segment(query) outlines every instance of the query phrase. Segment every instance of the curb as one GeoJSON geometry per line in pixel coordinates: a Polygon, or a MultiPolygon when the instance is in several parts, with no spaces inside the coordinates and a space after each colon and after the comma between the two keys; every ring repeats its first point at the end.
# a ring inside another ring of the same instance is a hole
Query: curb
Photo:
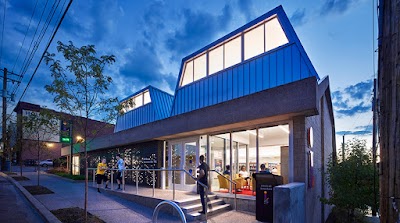
{"type": "Polygon", "coordinates": [[[2,172],[0,172],[0,175],[4,177],[19,189],[21,192],[26,198],[34,207],[44,219],[46,222],[53,223],[63,223],[54,215],[41,203],[32,195],[22,186],[16,181],[11,177],[10,177],[2,172]]]}

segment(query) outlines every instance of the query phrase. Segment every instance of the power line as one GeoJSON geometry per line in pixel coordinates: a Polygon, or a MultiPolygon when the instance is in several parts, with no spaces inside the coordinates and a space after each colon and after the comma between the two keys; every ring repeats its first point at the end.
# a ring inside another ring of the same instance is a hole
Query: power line
{"type": "Polygon", "coordinates": [[[36,67],[30,79],[21,96],[19,100],[18,101],[20,102],[24,96],[29,86],[33,79],[33,78],[37,71],[45,54],[47,51],[57,32],[63,20],[64,19],[67,12],[70,7],[71,3],[72,5],[73,0],[70,0],[70,1],[67,6],[56,28],[54,33],[53,34],[44,51],[37,66],[36,67]]]}
{"type": "MultiPolygon", "coordinates": [[[[39,42],[36,42],[34,47],[36,52],[38,47],[43,39],[45,34],[58,7],[60,2],[60,0],[59,0],[56,7],[54,9],[54,4],[48,16],[47,17],[45,24],[42,29],[40,33],[38,38],[39,42]],[[40,37],[40,41],[39,39],[40,37]]],[[[24,70],[22,73],[21,79],[22,81],[22,77],[26,72],[28,68],[28,67],[32,60],[34,55],[34,53],[33,52],[30,56],[29,60],[29,64],[26,64],[25,68],[24,66],[24,70]]],[[[61,9],[57,19],[56,20],[56,24],[59,19],[65,5],[66,0],[64,3],[61,9]]],[[[13,89],[13,94],[16,94],[21,81],[20,81],[17,86],[13,89]]],[[[53,33],[56,26],[55,25],[51,33],[53,33]]]]}
{"type": "MultiPolygon", "coordinates": [[[[25,64],[22,68],[20,72],[21,75],[24,75],[26,72],[41,42],[43,38],[43,36],[49,25],[51,20],[49,20],[49,18],[53,11],[57,9],[53,8],[55,7],[56,1],[55,1],[43,25],[42,29],[41,29],[37,39],[29,56],[28,59],[25,64]]],[[[34,39],[33,37],[32,42],[34,39]]],[[[57,6],[58,8],[58,5],[57,6]]],[[[54,13],[53,14],[54,16],[54,13]]]]}
{"type": "Polygon", "coordinates": [[[38,0],[36,0],[36,2],[30,19],[26,32],[25,32],[23,40],[21,45],[16,59],[14,63],[13,67],[11,71],[13,72],[20,55],[22,48],[24,44],[25,40],[27,36],[27,34],[30,28],[31,23],[33,19],[33,17],[35,13],[38,2],[38,0]]]}
{"type": "Polygon", "coordinates": [[[3,22],[2,30],[1,45],[0,60],[0,67],[2,63],[3,48],[4,48],[3,42],[4,36],[5,24],[6,10],[6,6],[7,0],[4,0],[4,7],[3,22]]]}

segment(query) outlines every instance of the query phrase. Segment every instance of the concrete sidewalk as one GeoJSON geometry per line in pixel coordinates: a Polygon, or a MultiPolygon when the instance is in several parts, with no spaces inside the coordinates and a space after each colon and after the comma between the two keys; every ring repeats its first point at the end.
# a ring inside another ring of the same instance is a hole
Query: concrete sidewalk
{"type": "MultiPolygon", "coordinates": [[[[146,207],[106,193],[98,193],[96,189],[89,187],[88,202],[88,211],[97,216],[106,222],[118,222],[142,222],[147,223],[152,222],[153,209],[146,207]]],[[[40,178],[41,185],[46,187],[53,191],[55,194],[39,195],[33,196],[49,210],[53,210],[70,207],[78,207],[83,208],[84,202],[84,182],[74,182],[74,181],[49,174],[42,174],[40,178]]],[[[257,222],[254,215],[232,211],[208,218],[208,222],[228,222],[257,222]]],[[[32,180],[28,181],[20,181],[21,185],[36,185],[37,181],[37,173],[33,172],[24,172],[24,175],[32,180]]],[[[174,216],[162,213],[161,212],[158,218],[159,222],[181,222],[178,218],[174,216]]],[[[158,189],[156,196],[164,197],[158,189]]],[[[165,199],[172,199],[172,195],[171,192],[166,192],[170,197],[165,199]]],[[[135,191],[127,189],[128,191],[120,193],[132,193],[135,191]]],[[[89,181],[89,186],[92,184],[89,181]]]]}
{"type": "Polygon", "coordinates": [[[27,222],[34,223],[40,223],[45,222],[40,215],[35,209],[31,207],[31,205],[24,196],[7,178],[0,175],[0,222],[8,222],[29,223],[27,222]]]}

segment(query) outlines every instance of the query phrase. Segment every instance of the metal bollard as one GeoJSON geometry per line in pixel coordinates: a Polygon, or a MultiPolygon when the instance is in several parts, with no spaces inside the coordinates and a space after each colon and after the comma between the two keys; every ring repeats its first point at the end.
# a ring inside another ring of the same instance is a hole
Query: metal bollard
{"type": "Polygon", "coordinates": [[[122,191],[125,191],[125,172],[126,171],[122,170],[122,191]]]}
{"type": "Polygon", "coordinates": [[[138,194],[138,177],[139,173],[140,172],[136,171],[136,194],[138,194]]]}
{"type": "Polygon", "coordinates": [[[153,169],[152,174],[153,180],[152,178],[153,182],[153,198],[155,195],[155,172],[153,169]]]}
{"type": "Polygon", "coordinates": [[[114,184],[113,178],[114,180],[113,174],[113,170],[111,170],[111,190],[114,190],[114,187],[113,182],[114,184]]]}
{"type": "Polygon", "coordinates": [[[96,172],[94,168],[93,171],[93,177],[92,181],[93,183],[93,187],[95,187],[95,174],[96,172]]]}
{"type": "Polygon", "coordinates": [[[173,169],[172,173],[173,171],[172,177],[173,191],[173,199],[175,202],[175,172],[173,169]]]}

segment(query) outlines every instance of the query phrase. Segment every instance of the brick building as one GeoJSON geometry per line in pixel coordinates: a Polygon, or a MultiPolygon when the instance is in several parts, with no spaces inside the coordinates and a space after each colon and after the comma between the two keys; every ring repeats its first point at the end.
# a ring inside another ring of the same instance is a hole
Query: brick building
{"type": "MultiPolygon", "coordinates": [[[[14,156],[17,161],[36,160],[38,159],[38,147],[40,148],[39,151],[40,160],[51,159],[57,159],[61,157],[61,148],[71,144],[69,143],[64,143],[60,142],[60,130],[61,122],[73,122],[73,138],[72,136],[73,143],[77,143],[77,138],[83,137],[83,128],[82,128],[85,118],[75,116],[41,107],[40,105],[24,102],[19,102],[15,108],[14,111],[17,115],[16,139],[14,143],[15,152],[14,156]],[[51,113],[55,114],[60,118],[54,121],[54,128],[47,132],[45,129],[40,129],[38,134],[32,134],[24,129],[22,124],[23,118],[28,116],[33,113],[40,113],[43,109],[51,113]],[[21,152],[17,147],[21,144],[21,152]],[[38,136],[39,140],[36,140],[38,136]],[[16,143],[20,141],[20,144],[16,143]]],[[[89,128],[87,137],[92,138],[96,136],[103,136],[112,133],[114,129],[114,125],[109,124],[95,120],[89,119],[88,124],[89,128]]]]}

